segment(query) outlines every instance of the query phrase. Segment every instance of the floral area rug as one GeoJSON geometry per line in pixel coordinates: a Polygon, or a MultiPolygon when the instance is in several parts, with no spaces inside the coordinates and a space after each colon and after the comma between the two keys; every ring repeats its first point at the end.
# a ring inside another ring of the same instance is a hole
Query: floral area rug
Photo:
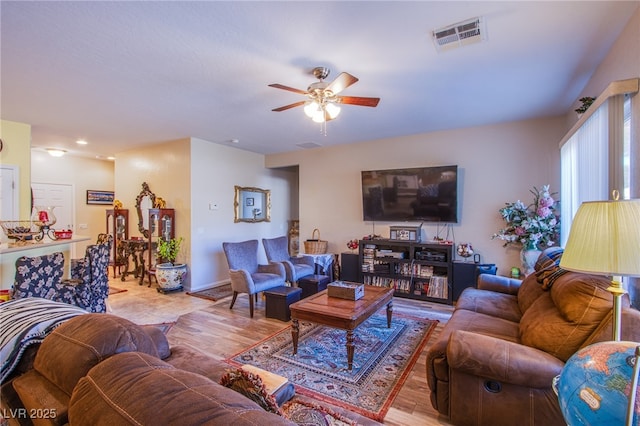
{"type": "Polygon", "coordinates": [[[307,322],[300,322],[300,334],[297,353],[294,357],[290,326],[235,355],[226,361],[235,366],[250,364],[288,378],[296,387],[296,392],[361,414],[378,421],[382,420],[418,358],[437,321],[394,315],[391,328],[387,328],[385,312],[373,316],[358,327],[355,332],[355,352],[353,369],[348,371],[346,348],[346,331],[307,322]]]}

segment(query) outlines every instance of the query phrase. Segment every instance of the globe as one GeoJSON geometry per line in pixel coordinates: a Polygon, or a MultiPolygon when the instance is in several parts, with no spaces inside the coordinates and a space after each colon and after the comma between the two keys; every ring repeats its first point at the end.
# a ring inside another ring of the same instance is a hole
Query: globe
{"type": "MultiPolygon", "coordinates": [[[[635,350],[640,343],[632,342],[611,342],[595,343],[586,347],[575,353],[566,363],[556,383],[560,407],[565,420],[570,426],[579,425],[625,425],[634,367],[636,361],[635,350]]],[[[640,425],[640,401],[636,396],[633,425],[640,425]]]]}

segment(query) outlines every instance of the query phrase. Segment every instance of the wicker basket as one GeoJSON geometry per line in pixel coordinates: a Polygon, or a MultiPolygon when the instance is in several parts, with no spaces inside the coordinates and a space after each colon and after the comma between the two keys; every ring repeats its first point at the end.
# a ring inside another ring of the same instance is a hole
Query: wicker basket
{"type": "Polygon", "coordinates": [[[304,241],[305,254],[324,254],[327,252],[328,242],[320,239],[320,232],[317,228],[313,230],[312,239],[304,241]],[[316,231],[318,236],[316,240],[316,231]]]}

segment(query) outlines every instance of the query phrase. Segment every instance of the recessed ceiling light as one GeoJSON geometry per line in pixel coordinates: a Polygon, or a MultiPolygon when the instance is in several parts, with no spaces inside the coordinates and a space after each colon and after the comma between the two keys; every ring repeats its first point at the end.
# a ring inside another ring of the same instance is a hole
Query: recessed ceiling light
{"type": "Polygon", "coordinates": [[[228,142],[235,144],[238,144],[239,143],[239,139],[234,139],[236,138],[232,139],[228,142]]]}
{"type": "Polygon", "coordinates": [[[65,150],[54,148],[47,148],[46,150],[51,156],[56,157],[62,157],[66,152],[65,150]]]}
{"type": "Polygon", "coordinates": [[[108,156],[107,159],[110,160],[114,160],[117,158],[113,156],[108,156]]]}
{"type": "Polygon", "coordinates": [[[89,143],[86,140],[80,139],[75,142],[79,145],[86,145],[89,143]]]}

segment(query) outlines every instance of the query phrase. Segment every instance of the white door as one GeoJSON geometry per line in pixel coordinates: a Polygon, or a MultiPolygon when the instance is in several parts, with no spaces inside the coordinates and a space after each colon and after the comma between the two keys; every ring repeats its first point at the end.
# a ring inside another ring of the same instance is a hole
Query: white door
{"type": "Polygon", "coordinates": [[[18,166],[8,165],[2,165],[0,168],[0,220],[19,220],[19,211],[18,190],[19,186],[18,181],[19,171],[18,166]]]}

